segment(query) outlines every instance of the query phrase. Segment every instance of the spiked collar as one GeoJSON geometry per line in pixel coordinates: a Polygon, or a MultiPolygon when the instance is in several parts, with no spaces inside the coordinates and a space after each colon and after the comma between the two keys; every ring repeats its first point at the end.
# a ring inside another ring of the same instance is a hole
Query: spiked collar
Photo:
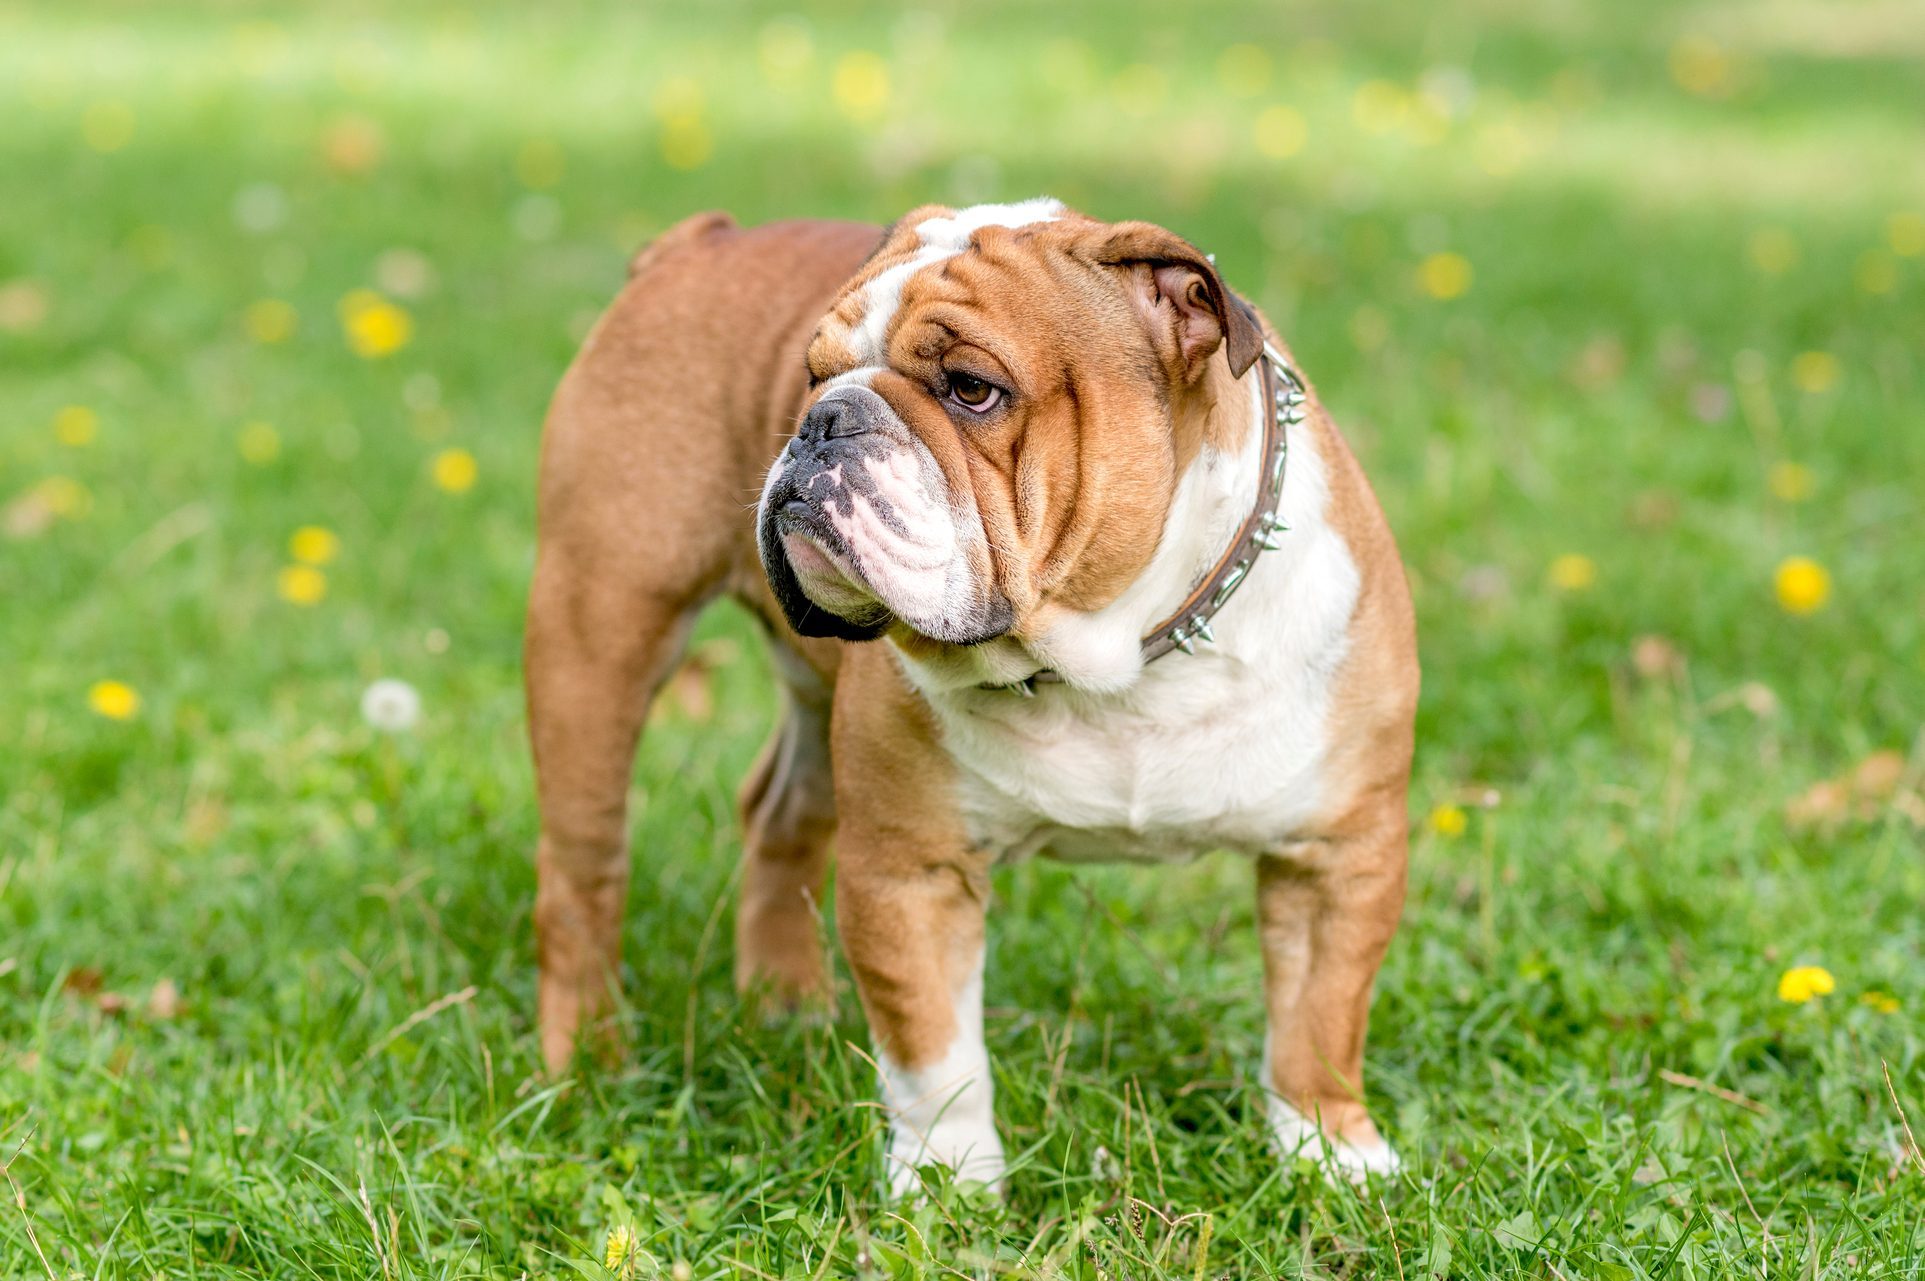
{"type": "MultiPolygon", "coordinates": [[[[1141,650],[1145,665],[1178,649],[1188,656],[1215,639],[1211,623],[1244,581],[1260,554],[1280,547],[1278,536],[1288,528],[1278,515],[1283,492],[1288,453],[1288,427],[1304,421],[1307,394],[1300,375],[1268,341],[1259,364],[1263,401],[1270,411],[1263,414],[1262,475],[1255,504],[1216,563],[1178,607],[1142,637],[1141,650]]],[[[1064,683],[1064,678],[1054,670],[1043,668],[1022,681],[1004,685],[982,685],[979,689],[1010,692],[1022,697],[1034,697],[1039,685],[1064,683]]]]}

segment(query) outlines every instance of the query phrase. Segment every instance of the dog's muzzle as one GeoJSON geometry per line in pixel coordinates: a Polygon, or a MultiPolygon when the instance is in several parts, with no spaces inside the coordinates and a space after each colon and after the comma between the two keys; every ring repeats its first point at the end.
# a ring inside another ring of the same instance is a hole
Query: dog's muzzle
{"type": "Polygon", "coordinates": [[[930,638],[957,644],[978,644],[1008,631],[1012,614],[998,591],[984,590],[966,555],[968,539],[981,533],[961,525],[935,459],[880,396],[868,387],[837,387],[812,406],[769,474],[758,513],[758,549],[772,590],[788,621],[802,635],[866,641],[882,634],[896,618],[930,638]]]}

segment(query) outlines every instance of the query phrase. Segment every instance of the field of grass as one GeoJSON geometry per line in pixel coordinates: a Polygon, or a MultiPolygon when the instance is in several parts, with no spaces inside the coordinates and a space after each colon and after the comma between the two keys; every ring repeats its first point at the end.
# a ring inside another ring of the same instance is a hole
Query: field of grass
{"type": "Polygon", "coordinates": [[[633,1229],[627,1277],[1897,1278],[1925,1271],[1925,1090],[1925,747],[1925,24],[1907,0],[1460,4],[827,4],[806,21],[758,3],[284,6],[0,1],[0,1153],[0,1277],[600,1277],[610,1229],[633,1229]],[[547,394],[638,242],[691,210],[889,219],[911,205],[1043,192],[1102,216],[1158,219],[1199,242],[1284,331],[1371,470],[1416,582],[1425,661],[1410,909],[1379,986],[1367,1089],[1408,1170],[1361,1193],[1267,1154],[1253,1070],[1262,1034],[1248,869],[1225,859],[1167,871],[1026,866],[997,875],[987,1025],[1013,1173],[1006,1203],[884,1201],[867,1041],[849,989],[832,1026],[760,1026],[730,990],[733,795],[773,709],[763,656],[739,615],[717,613],[656,717],[637,770],[627,1063],[545,1083],[533,1037],[533,806],[517,668],[539,423],[547,394]],[[384,734],[358,706],[377,677],[420,690],[420,725],[384,734]]]}

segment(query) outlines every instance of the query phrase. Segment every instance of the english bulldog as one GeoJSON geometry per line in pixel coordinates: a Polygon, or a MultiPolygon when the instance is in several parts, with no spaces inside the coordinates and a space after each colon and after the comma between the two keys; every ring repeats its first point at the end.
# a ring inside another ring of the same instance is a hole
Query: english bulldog
{"type": "Polygon", "coordinates": [[[1041,198],[1016,204],[914,209],[889,228],[804,220],[743,229],[721,213],[688,218],[649,245],[561,383],[546,423],[540,475],[538,554],[526,631],[526,675],[541,813],[536,909],[541,1049],[556,1073],[616,999],[628,869],[625,804],[639,731],[700,610],[726,593],[766,625],[785,696],[779,722],[740,794],[744,849],[734,968],[742,989],[793,1007],[830,997],[817,922],[832,845],[837,859],[835,920],[880,1064],[889,1184],[913,1193],[927,1164],[997,1187],[1006,1173],[983,1031],[985,924],[993,866],[1035,855],[1166,863],[1227,849],[1253,865],[1268,1028],[1259,1070],[1275,1145],[1357,1178],[1398,1168],[1363,1101],[1362,1058],[1372,987],[1405,899],[1408,781],[1419,678],[1411,603],[1395,543],[1364,474],[1283,343],[1195,246],[1155,224],[1101,221],[1041,198]]]}

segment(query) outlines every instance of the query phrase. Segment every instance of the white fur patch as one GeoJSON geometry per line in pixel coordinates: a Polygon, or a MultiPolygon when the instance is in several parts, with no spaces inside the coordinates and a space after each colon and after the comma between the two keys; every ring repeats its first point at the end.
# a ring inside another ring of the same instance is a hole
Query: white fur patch
{"type": "MultiPolygon", "coordinates": [[[[957,683],[966,674],[904,663],[939,715],[948,749],[959,766],[964,811],[971,837],[1008,859],[1039,853],[1075,860],[1181,861],[1220,847],[1253,854],[1271,853],[1319,810],[1331,697],[1349,647],[1349,626],[1362,581],[1348,546],[1324,518],[1328,488],[1312,432],[1300,426],[1290,429],[1291,458],[1280,512],[1290,527],[1280,550],[1261,555],[1232,600],[1213,621],[1218,641],[1143,665],[1138,652],[1141,634],[1174,607],[1214,562],[1256,497],[1261,445],[1256,435],[1234,459],[1205,450],[1182,477],[1158,551],[1140,581],[1104,610],[1065,619],[1038,643],[1028,670],[1051,665],[1072,683],[1029,699],[957,683]]],[[[1008,655],[985,646],[979,662],[1007,661],[1008,655]]]]}
{"type": "Polygon", "coordinates": [[[895,1064],[886,1053],[879,1053],[883,1101],[890,1118],[885,1163],[891,1195],[901,1198],[921,1190],[916,1167],[937,1164],[949,1166],[959,1179],[983,1182],[999,1192],[1005,1168],[1004,1151],[993,1120],[993,1086],[982,1028],[982,960],[979,955],[974,972],[954,997],[957,1027],[950,1047],[938,1061],[918,1069],[895,1064]]]}
{"type": "Polygon", "coordinates": [[[1271,1138],[1279,1156],[1287,1160],[1302,1156],[1317,1162],[1326,1170],[1357,1184],[1372,1176],[1392,1177],[1402,1169],[1402,1162],[1394,1150],[1381,1139],[1366,1145],[1354,1144],[1342,1138],[1325,1135],[1314,1122],[1277,1094],[1268,1095],[1268,1121],[1271,1138]]]}
{"type": "Polygon", "coordinates": [[[973,234],[987,226],[1017,227],[1055,220],[1064,211],[1061,203],[1052,198],[1040,197],[1019,203],[979,205],[925,220],[915,227],[921,245],[912,257],[883,271],[865,286],[863,318],[850,334],[850,345],[865,365],[886,366],[886,339],[908,278],[927,267],[967,251],[973,234]]]}

